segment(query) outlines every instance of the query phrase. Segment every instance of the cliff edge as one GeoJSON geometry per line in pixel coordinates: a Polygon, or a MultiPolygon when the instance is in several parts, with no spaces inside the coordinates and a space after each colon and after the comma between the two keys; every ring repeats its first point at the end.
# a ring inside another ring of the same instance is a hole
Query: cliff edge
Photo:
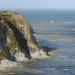
{"type": "Polygon", "coordinates": [[[18,61],[23,59],[18,57],[22,56],[28,58],[26,59],[31,59],[32,58],[31,53],[34,53],[40,50],[40,47],[37,42],[35,37],[33,35],[33,30],[29,24],[24,17],[23,17],[18,14],[14,13],[7,12],[5,13],[0,13],[0,59],[1,59],[5,58],[13,61],[18,60],[18,61]]]}

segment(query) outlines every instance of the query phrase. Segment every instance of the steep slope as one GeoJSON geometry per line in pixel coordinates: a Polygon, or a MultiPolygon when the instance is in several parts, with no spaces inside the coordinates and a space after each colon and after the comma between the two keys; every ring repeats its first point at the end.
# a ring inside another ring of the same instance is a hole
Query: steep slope
{"type": "MultiPolygon", "coordinates": [[[[23,53],[25,56],[26,57],[29,59],[31,58],[31,53],[34,53],[38,50],[40,50],[40,48],[37,42],[35,37],[33,35],[33,30],[24,17],[20,16],[19,14],[11,13],[0,13],[0,55],[1,59],[4,57],[11,60],[15,60],[15,57],[14,56],[18,53],[19,55],[19,52],[23,53]]],[[[19,57],[18,55],[17,57],[19,57]]]]}

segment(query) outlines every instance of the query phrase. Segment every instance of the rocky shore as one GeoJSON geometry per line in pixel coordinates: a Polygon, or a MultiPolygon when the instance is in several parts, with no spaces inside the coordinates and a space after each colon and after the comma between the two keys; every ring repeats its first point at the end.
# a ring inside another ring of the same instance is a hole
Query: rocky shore
{"type": "Polygon", "coordinates": [[[38,58],[42,56],[46,56],[49,54],[45,52],[43,52],[43,48],[39,45],[34,35],[32,34],[34,33],[32,28],[28,22],[27,23],[26,19],[17,13],[5,12],[1,12],[0,15],[0,60],[1,58],[0,63],[1,61],[0,67],[1,65],[3,66],[7,65],[8,66],[12,66],[8,64],[12,64],[13,66],[13,64],[21,62],[32,59],[33,58],[38,58]]]}

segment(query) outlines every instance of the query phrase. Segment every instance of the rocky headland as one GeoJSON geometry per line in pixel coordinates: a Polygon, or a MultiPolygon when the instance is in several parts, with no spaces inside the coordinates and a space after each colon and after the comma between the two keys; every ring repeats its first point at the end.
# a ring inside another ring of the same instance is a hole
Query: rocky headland
{"type": "Polygon", "coordinates": [[[2,65],[8,65],[5,63],[11,64],[13,62],[21,62],[32,59],[33,58],[40,58],[42,56],[49,55],[48,52],[43,52],[43,48],[41,47],[40,46],[37,41],[34,35],[33,34],[34,32],[32,28],[28,22],[27,22],[25,18],[17,13],[5,12],[1,12],[0,15],[0,61],[2,65]]]}

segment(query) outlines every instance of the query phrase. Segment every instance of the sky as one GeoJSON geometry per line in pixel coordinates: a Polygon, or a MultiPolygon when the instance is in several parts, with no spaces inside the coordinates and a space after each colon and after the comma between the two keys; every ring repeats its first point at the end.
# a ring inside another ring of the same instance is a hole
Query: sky
{"type": "Polygon", "coordinates": [[[75,0],[0,0],[0,9],[28,9],[32,10],[39,9],[75,9],[75,0]]]}

